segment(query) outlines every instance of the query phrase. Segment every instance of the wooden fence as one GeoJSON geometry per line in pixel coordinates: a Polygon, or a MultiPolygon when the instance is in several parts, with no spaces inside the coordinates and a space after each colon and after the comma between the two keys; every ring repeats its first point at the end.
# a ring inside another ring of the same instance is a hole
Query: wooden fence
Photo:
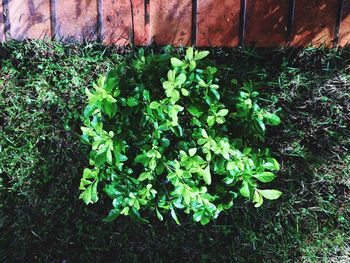
{"type": "Polygon", "coordinates": [[[310,45],[343,46],[350,42],[350,0],[0,0],[0,40],[18,39],[16,40],[50,38],[63,41],[101,41],[106,44],[127,45],[131,43],[139,46],[152,44],[161,45],[171,44],[177,46],[181,45],[214,46],[232,47],[239,45],[269,47],[288,45],[303,46],[310,45]]]}

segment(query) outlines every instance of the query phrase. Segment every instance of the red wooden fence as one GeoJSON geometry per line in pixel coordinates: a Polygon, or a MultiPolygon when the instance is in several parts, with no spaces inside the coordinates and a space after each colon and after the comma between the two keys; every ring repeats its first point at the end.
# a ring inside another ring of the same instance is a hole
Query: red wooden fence
{"type": "Polygon", "coordinates": [[[311,45],[317,46],[324,44],[329,47],[338,45],[343,46],[350,42],[350,0],[0,0],[0,41],[12,39],[18,40],[51,38],[56,40],[81,42],[99,40],[106,44],[128,45],[126,44],[145,45],[153,44],[160,45],[170,44],[175,46],[184,45],[233,47],[239,45],[269,47],[288,45],[302,46],[311,45]]]}

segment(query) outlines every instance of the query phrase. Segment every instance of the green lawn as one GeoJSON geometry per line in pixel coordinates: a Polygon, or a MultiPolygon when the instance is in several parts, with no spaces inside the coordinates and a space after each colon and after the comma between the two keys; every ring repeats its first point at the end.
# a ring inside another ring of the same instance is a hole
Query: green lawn
{"type": "MultiPolygon", "coordinates": [[[[110,200],[101,200],[98,205],[86,206],[79,199],[79,183],[83,168],[87,165],[88,147],[80,142],[81,113],[85,102],[84,88],[91,86],[98,76],[117,65],[126,56],[133,56],[137,49],[106,48],[97,44],[79,45],[63,45],[55,43],[31,42],[10,42],[0,46],[0,262],[111,262],[165,261],[210,262],[350,262],[350,65],[350,49],[261,49],[211,49],[210,59],[221,71],[220,80],[221,86],[228,86],[231,79],[255,81],[267,103],[278,109],[283,125],[270,128],[266,143],[281,165],[281,171],[271,186],[285,193],[280,199],[265,203],[261,208],[254,208],[252,203],[238,199],[233,209],[213,223],[203,226],[191,222],[184,217],[180,227],[169,217],[162,222],[155,220],[145,225],[133,222],[128,217],[122,217],[112,223],[104,223],[102,219],[110,209],[110,200]]],[[[181,50],[147,48],[146,52],[181,52],[181,50]]]]}

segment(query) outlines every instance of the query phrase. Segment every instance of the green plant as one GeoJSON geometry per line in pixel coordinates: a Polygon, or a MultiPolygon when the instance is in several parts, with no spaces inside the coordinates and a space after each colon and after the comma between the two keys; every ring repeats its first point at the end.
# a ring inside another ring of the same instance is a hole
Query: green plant
{"type": "MultiPolygon", "coordinates": [[[[152,221],[152,225],[135,224],[122,219],[106,225],[101,219],[111,205],[99,186],[101,200],[94,206],[84,206],[75,198],[80,194],[77,185],[87,161],[86,157],[91,147],[80,144],[79,137],[81,133],[79,115],[85,100],[84,87],[90,87],[97,76],[126,58],[138,54],[136,49],[121,53],[119,49],[90,43],[82,45],[38,41],[8,42],[1,44],[0,98],[0,261],[53,262],[59,261],[84,262],[108,262],[112,256],[120,261],[143,261],[162,262],[166,258],[175,258],[179,261],[225,261],[229,258],[234,258],[236,262],[254,262],[272,258],[279,262],[349,261],[350,227],[350,205],[348,196],[350,163],[349,148],[349,72],[350,50],[345,48],[337,49],[324,49],[322,56],[333,56],[328,60],[311,59],[309,50],[269,49],[253,50],[254,54],[248,49],[210,49],[211,56],[199,62],[201,67],[210,63],[216,66],[221,99],[230,111],[225,124],[234,123],[230,118],[237,102],[238,88],[230,85],[231,79],[244,80],[253,80],[253,89],[260,92],[258,104],[263,108],[282,107],[283,125],[268,127],[264,144],[269,146],[275,158],[284,165],[272,187],[285,192],[283,202],[272,202],[256,210],[242,198],[236,199],[233,207],[212,223],[203,227],[187,221],[190,217],[181,217],[182,227],[174,227],[172,220],[152,221]],[[50,92],[57,96],[53,101],[50,92]],[[280,67],[283,60],[286,66],[280,67]]],[[[166,74],[169,58],[168,54],[157,57],[167,61],[149,64],[138,59],[134,60],[143,71],[144,83],[155,80],[154,86],[161,87],[158,79],[166,74]]],[[[178,50],[146,48],[145,53],[162,54],[178,50]]],[[[164,89],[152,89],[152,94],[156,95],[164,89]]],[[[231,127],[227,126],[231,133],[238,134],[231,127]]]]}
{"type": "MultiPolygon", "coordinates": [[[[276,125],[280,124],[280,118],[276,114],[272,113],[265,109],[260,107],[258,102],[259,98],[259,92],[254,90],[252,81],[243,83],[243,87],[240,87],[239,94],[236,99],[236,112],[232,113],[231,115],[234,119],[240,123],[241,135],[245,137],[250,136],[258,138],[260,140],[264,140],[264,136],[266,131],[266,124],[272,125],[276,125]]],[[[233,84],[237,84],[235,80],[233,84]]]]}
{"type": "Polygon", "coordinates": [[[259,93],[250,91],[251,84],[245,84],[240,91],[235,109],[228,109],[220,100],[220,91],[215,78],[216,68],[209,66],[205,68],[198,67],[202,59],[208,55],[207,51],[198,52],[188,47],[185,59],[171,58],[172,69],[167,72],[167,79],[161,80],[164,94],[152,83],[142,82],[145,78],[143,68],[144,62],[157,63],[141,54],[139,60],[132,62],[130,69],[126,63],[120,64],[117,69],[109,72],[107,76],[102,76],[94,86],[94,91],[86,90],[88,105],[84,112],[83,142],[92,145],[90,156],[90,164],[93,168],[85,168],[79,189],[83,191],[80,196],[86,204],[98,202],[98,185],[103,186],[104,191],[113,201],[113,208],[105,220],[110,221],[122,214],[131,216],[145,221],[139,212],[146,210],[154,211],[161,221],[165,212],[169,210],[175,222],[180,223],[175,209],[180,209],[193,216],[194,221],[206,224],[233,205],[233,201],[239,194],[253,201],[258,208],[263,202],[263,198],[274,200],[281,195],[281,191],[259,188],[259,182],[268,183],[275,179],[274,172],[279,170],[279,163],[270,156],[268,149],[252,149],[247,139],[238,138],[227,129],[228,113],[233,110],[235,125],[253,133],[257,133],[256,121],[262,131],[266,131],[264,121],[275,126],[280,121],[276,115],[260,109],[255,99],[259,93]]]}

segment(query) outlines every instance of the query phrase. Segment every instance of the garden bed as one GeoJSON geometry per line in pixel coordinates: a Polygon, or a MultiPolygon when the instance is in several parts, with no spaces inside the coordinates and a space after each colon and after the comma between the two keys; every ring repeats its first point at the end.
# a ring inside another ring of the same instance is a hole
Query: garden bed
{"type": "MultiPolygon", "coordinates": [[[[350,211],[349,207],[350,167],[350,49],[344,49],[229,49],[210,49],[209,60],[221,70],[220,81],[223,86],[228,86],[231,79],[254,81],[267,105],[277,109],[283,124],[269,129],[266,144],[281,165],[281,170],[271,186],[284,192],[281,198],[257,208],[242,199],[237,199],[232,209],[210,224],[203,226],[194,223],[184,217],[180,227],[168,217],[162,223],[152,219],[148,224],[138,224],[123,216],[112,223],[106,223],[101,220],[109,212],[110,201],[102,199],[100,205],[86,206],[79,199],[79,183],[83,169],[87,165],[88,147],[80,142],[81,116],[86,98],[83,89],[90,88],[99,75],[116,66],[126,57],[136,55],[137,49],[120,49],[93,44],[83,45],[63,45],[52,42],[9,42],[1,46],[0,97],[0,259],[5,262],[20,261],[57,262],[105,262],[115,257],[119,261],[163,261],[167,259],[171,261],[262,261],[347,262],[350,258],[350,211]]],[[[182,50],[168,48],[158,49],[147,48],[144,52],[179,54],[182,50]]]]}

